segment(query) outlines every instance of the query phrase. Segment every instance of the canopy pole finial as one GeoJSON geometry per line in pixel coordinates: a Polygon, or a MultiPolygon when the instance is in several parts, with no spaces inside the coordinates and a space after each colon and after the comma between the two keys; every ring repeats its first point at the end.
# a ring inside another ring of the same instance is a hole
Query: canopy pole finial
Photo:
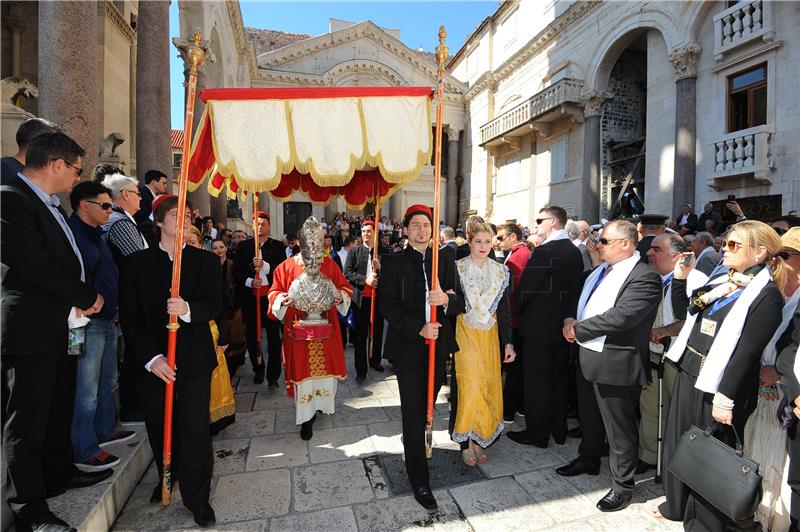
{"type": "Polygon", "coordinates": [[[445,26],[441,25],[438,32],[439,44],[435,50],[435,55],[438,67],[438,77],[443,79],[445,68],[445,64],[448,58],[449,52],[447,45],[444,43],[447,36],[447,32],[445,26]]]}

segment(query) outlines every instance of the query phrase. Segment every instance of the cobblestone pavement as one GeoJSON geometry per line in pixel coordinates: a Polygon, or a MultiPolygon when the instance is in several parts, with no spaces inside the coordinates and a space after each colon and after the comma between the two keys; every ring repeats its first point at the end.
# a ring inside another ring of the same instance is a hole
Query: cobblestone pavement
{"type": "MultiPolygon", "coordinates": [[[[214,438],[215,463],[211,502],[217,517],[216,530],[268,531],[291,530],[313,531],[400,530],[429,529],[445,531],[552,530],[679,530],[681,525],[651,518],[648,511],[663,499],[663,490],[646,476],[638,482],[633,505],[620,512],[606,514],[596,511],[595,504],[610,487],[610,476],[605,458],[599,476],[560,477],[553,469],[575,457],[578,441],[571,438],[562,446],[553,443],[546,449],[518,445],[503,435],[488,449],[489,461],[479,466],[485,479],[434,491],[440,509],[429,514],[408,495],[393,495],[374,457],[402,453],[399,394],[395,377],[387,361],[384,374],[371,370],[366,381],[359,386],[353,376],[339,384],[335,416],[318,415],[311,441],[301,441],[294,420],[294,403],[282,390],[267,391],[265,384],[253,385],[250,365],[243,366],[234,378],[237,406],[236,422],[214,438]]],[[[112,530],[196,530],[191,513],[183,507],[177,488],[170,507],[149,503],[149,497],[158,479],[152,465],[126,504],[112,530]]],[[[446,435],[449,411],[446,386],[436,401],[434,451],[459,448],[446,435]]],[[[525,423],[519,419],[506,430],[519,430],[525,423]]],[[[352,348],[347,348],[348,368],[352,371],[352,348]]]]}

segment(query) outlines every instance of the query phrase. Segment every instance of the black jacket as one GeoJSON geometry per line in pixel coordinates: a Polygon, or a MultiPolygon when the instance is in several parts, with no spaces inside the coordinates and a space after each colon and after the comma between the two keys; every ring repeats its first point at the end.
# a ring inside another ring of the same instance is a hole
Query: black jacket
{"type": "MultiPolygon", "coordinates": [[[[384,357],[394,362],[416,363],[429,352],[426,342],[419,334],[425,324],[426,284],[430,289],[432,252],[428,247],[424,259],[422,255],[409,245],[404,252],[387,256],[383,259],[380,278],[381,293],[378,299],[381,315],[388,321],[388,329],[384,350],[384,357]]],[[[446,312],[444,306],[437,309],[437,322],[442,324],[436,345],[437,356],[442,357],[458,351],[457,345],[451,323],[445,316],[453,316],[463,311],[463,306],[459,307],[458,297],[450,294],[446,312]]],[[[440,287],[443,291],[456,290],[457,276],[454,263],[448,256],[439,254],[438,276],[440,287]]]]}
{"type": "Polygon", "coordinates": [[[149,217],[152,212],[152,204],[154,199],[154,195],[148,186],[143,185],[138,188],[141,195],[140,208],[134,216],[136,222],[140,229],[145,222],[149,220],[149,217]]]}
{"type": "Polygon", "coordinates": [[[349,251],[344,266],[343,273],[353,289],[352,303],[359,308],[361,307],[362,296],[365,284],[368,262],[373,255],[372,251],[362,244],[353,248],[349,251]]]}
{"type": "Polygon", "coordinates": [[[641,262],[648,264],[649,260],[647,256],[647,252],[649,251],[651,244],[655,237],[654,235],[648,235],[643,237],[638,244],[636,249],[639,251],[641,258],[641,262]]]}
{"type": "Polygon", "coordinates": [[[790,325],[778,341],[777,346],[778,355],[776,363],[778,371],[781,375],[781,384],[783,385],[787,399],[791,404],[800,394],[800,383],[797,376],[794,371],[794,365],[800,341],[800,312],[795,312],[790,325]]]}
{"type": "Polygon", "coordinates": [[[595,383],[622,386],[644,385],[650,380],[649,343],[650,334],[662,296],[663,287],[661,278],[653,269],[639,261],[622,285],[613,306],[604,313],[578,322],[575,326],[576,339],[586,341],[602,336],[606,336],[602,352],[599,353],[580,347],[580,365],[586,380],[595,383]]]}
{"type": "MultiPolygon", "coordinates": [[[[255,240],[251,238],[238,244],[234,260],[233,273],[236,286],[236,294],[238,305],[248,304],[253,305],[254,295],[251,287],[247,287],[245,283],[248,278],[255,278],[255,271],[252,264],[255,253],[255,240]]],[[[274,272],[280,263],[287,259],[283,243],[268,237],[261,245],[261,258],[271,266],[267,275],[268,283],[272,283],[274,272]]]]}
{"type": "MultiPolygon", "coordinates": [[[[156,246],[130,255],[123,260],[123,268],[120,280],[120,320],[125,336],[126,344],[136,372],[146,372],[145,365],[158,354],[167,355],[167,325],[169,317],[166,311],[166,302],[170,295],[170,291],[173,263],[166,252],[156,246]]],[[[224,309],[219,259],[210,252],[185,245],[182,256],[180,295],[189,305],[191,323],[186,323],[179,317],[176,354],[177,375],[195,379],[208,376],[218,364],[214,348],[209,322],[221,314],[224,309]]]]}
{"type": "Polygon", "coordinates": [[[583,269],[583,261],[579,249],[567,239],[549,241],[534,249],[531,253],[516,290],[517,306],[520,318],[520,335],[543,346],[563,341],[562,326],[565,317],[575,316],[580,292],[583,269]]]}
{"type": "Polygon", "coordinates": [[[2,314],[0,318],[0,352],[2,356],[38,354],[54,351],[66,351],[68,328],[67,320],[71,307],[88,308],[94,304],[97,294],[94,288],[80,280],[81,270],[80,263],[63,230],[49,209],[28,185],[15,175],[8,184],[0,187],[0,250],[2,294],[2,314]]]}

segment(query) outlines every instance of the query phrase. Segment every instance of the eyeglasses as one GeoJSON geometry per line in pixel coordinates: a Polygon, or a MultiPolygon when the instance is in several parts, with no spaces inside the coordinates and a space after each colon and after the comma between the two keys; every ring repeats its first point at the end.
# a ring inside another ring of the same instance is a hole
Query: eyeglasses
{"type": "Polygon", "coordinates": [[[787,230],[783,228],[777,227],[773,227],[773,228],[779,236],[781,236],[787,232],[787,230]]]}
{"type": "Polygon", "coordinates": [[[742,247],[742,243],[737,242],[732,240],[726,240],[728,241],[723,241],[722,246],[722,248],[727,248],[730,252],[735,253],[742,247]]]}
{"type": "Polygon", "coordinates": [[[496,235],[497,242],[503,242],[506,237],[506,235],[502,235],[500,234],[496,235]]]}
{"type": "Polygon", "coordinates": [[[785,251],[777,254],[777,256],[783,259],[784,260],[789,260],[790,257],[796,256],[800,256],[800,252],[789,252],[785,251]]]}
{"type": "Polygon", "coordinates": [[[127,189],[123,189],[122,191],[131,193],[136,194],[136,195],[141,197],[141,193],[137,192],[139,191],[127,189]]]}
{"type": "Polygon", "coordinates": [[[597,235],[594,239],[594,241],[603,245],[608,245],[613,242],[618,241],[627,240],[629,239],[623,238],[618,238],[610,239],[602,237],[597,237],[597,235]]]}
{"type": "Polygon", "coordinates": [[[112,207],[112,203],[106,202],[99,202],[91,200],[84,200],[88,203],[91,203],[99,206],[104,210],[110,210],[112,207]]]}
{"type": "Polygon", "coordinates": [[[537,225],[541,225],[543,221],[547,220],[551,220],[555,218],[551,217],[547,217],[545,218],[538,218],[535,220],[537,224],[537,225]]]}
{"type": "Polygon", "coordinates": [[[70,167],[76,171],[76,176],[79,177],[83,174],[84,170],[83,168],[75,166],[71,164],[65,160],[62,159],[66,165],[70,167]]]}

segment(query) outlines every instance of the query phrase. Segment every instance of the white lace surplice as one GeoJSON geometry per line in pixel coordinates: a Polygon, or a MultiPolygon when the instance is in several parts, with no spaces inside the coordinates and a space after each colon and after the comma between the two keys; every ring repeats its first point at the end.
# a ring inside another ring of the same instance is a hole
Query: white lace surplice
{"type": "Polygon", "coordinates": [[[466,311],[464,319],[468,326],[482,330],[489,330],[496,322],[495,313],[498,305],[510,280],[509,270],[503,265],[492,260],[487,260],[483,267],[477,266],[468,256],[466,258],[457,261],[457,268],[466,302],[466,311]]]}

